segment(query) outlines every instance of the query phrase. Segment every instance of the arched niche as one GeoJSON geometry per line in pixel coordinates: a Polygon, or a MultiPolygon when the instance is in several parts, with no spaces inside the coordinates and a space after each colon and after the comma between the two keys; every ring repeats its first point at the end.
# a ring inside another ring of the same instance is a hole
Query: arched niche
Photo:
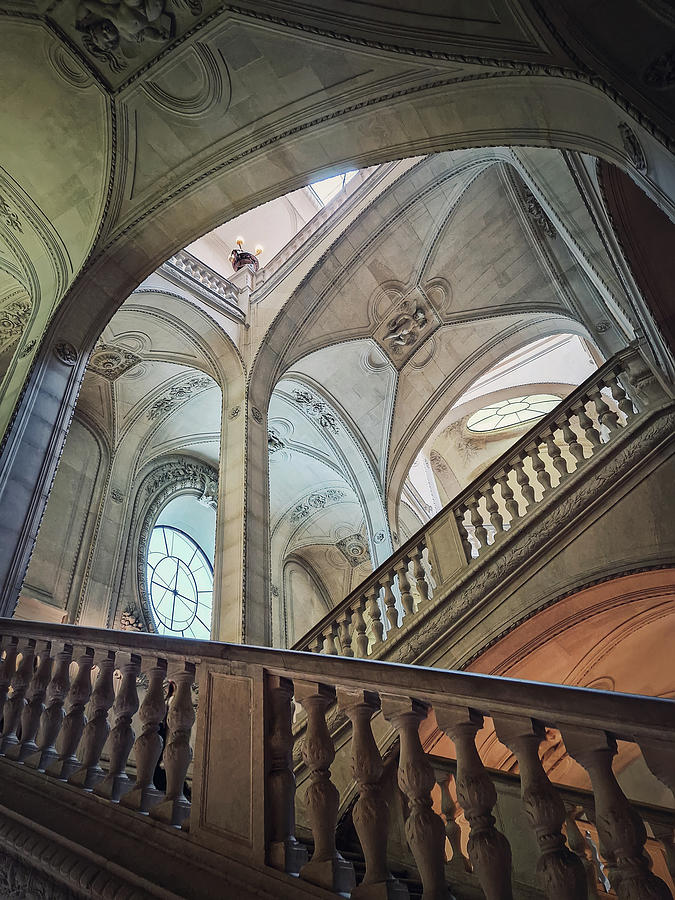
{"type": "MultiPolygon", "coordinates": [[[[328,592],[321,578],[312,565],[298,554],[292,554],[286,560],[283,567],[283,577],[282,586],[283,592],[278,609],[273,609],[273,614],[279,618],[280,639],[283,646],[291,646],[308,631],[331,609],[332,605],[328,592]]],[[[272,600],[279,602],[278,596],[272,600]]],[[[273,608],[278,604],[273,602],[273,608]]]]}

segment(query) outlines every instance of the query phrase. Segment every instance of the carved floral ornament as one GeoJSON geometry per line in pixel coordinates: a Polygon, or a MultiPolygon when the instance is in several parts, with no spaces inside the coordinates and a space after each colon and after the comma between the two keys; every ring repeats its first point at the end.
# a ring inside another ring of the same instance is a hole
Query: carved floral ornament
{"type": "Polygon", "coordinates": [[[529,216],[536,224],[548,237],[553,238],[557,237],[557,231],[546,213],[539,202],[534,195],[528,188],[523,187],[523,200],[525,208],[529,216]]]}
{"type": "Polygon", "coordinates": [[[0,194],[0,215],[4,220],[6,226],[20,233],[23,233],[23,228],[16,212],[12,208],[4,196],[0,194]]]}
{"type": "Polygon", "coordinates": [[[15,340],[21,335],[28,321],[32,306],[29,298],[19,297],[13,297],[4,307],[0,308],[0,347],[15,340]]]}
{"type": "Polygon", "coordinates": [[[328,506],[342,501],[345,496],[345,492],[339,489],[330,488],[323,490],[314,492],[307,497],[304,501],[296,506],[289,515],[292,522],[299,522],[308,517],[316,510],[322,509],[328,506]]]}
{"type": "Polygon", "coordinates": [[[370,562],[370,552],[367,542],[361,534],[357,533],[344,538],[336,543],[336,546],[350,565],[354,568],[366,562],[370,562]]]}
{"type": "Polygon", "coordinates": [[[182,384],[172,387],[166,394],[155,401],[149,408],[147,413],[148,419],[153,420],[164,414],[170,413],[180,405],[196,393],[213,385],[212,379],[207,376],[195,376],[182,384]]]}
{"type": "Polygon", "coordinates": [[[321,427],[335,434],[340,433],[336,416],[331,412],[326,402],[320,399],[308,390],[295,390],[293,395],[295,401],[301,408],[306,416],[314,421],[321,427]]]}
{"type": "Polygon", "coordinates": [[[89,370],[111,381],[115,380],[140,362],[141,358],[125,348],[114,345],[100,344],[93,350],[88,366],[89,370]]]}
{"type": "Polygon", "coordinates": [[[68,342],[58,342],[53,349],[54,354],[59,361],[65,365],[72,367],[77,363],[78,355],[76,348],[68,342]]]}

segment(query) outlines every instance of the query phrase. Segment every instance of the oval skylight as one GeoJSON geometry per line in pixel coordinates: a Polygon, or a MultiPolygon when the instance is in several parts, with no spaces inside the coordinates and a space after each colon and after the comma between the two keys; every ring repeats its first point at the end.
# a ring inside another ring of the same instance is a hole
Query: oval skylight
{"type": "Polygon", "coordinates": [[[512,427],[541,418],[553,409],[560,401],[560,397],[549,394],[536,394],[505,400],[485,406],[470,416],[466,423],[469,430],[476,432],[483,432],[494,431],[512,427]]]}

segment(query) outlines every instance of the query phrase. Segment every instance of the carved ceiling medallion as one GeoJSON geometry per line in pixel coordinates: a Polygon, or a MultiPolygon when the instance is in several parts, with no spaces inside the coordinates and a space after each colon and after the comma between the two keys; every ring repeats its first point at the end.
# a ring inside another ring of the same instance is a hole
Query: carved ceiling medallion
{"type": "Polygon", "coordinates": [[[425,296],[420,291],[416,291],[404,299],[390,312],[377,328],[374,335],[376,341],[398,368],[402,367],[427,338],[432,335],[440,323],[439,317],[425,296]]]}
{"type": "Polygon", "coordinates": [[[94,349],[88,365],[89,370],[113,382],[140,362],[141,358],[127,349],[113,345],[101,344],[94,349]]]}
{"type": "Polygon", "coordinates": [[[370,554],[367,542],[362,535],[357,533],[349,536],[337,542],[336,546],[351,566],[355,568],[364,563],[370,561],[370,554]]]}

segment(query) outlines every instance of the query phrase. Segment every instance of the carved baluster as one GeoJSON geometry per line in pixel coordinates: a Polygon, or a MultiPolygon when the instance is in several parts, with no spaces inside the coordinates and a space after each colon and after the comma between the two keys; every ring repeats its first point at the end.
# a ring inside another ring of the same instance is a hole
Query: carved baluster
{"type": "Polygon", "coordinates": [[[324,644],[324,635],[316,635],[312,640],[309,645],[309,651],[318,654],[322,653],[323,648],[324,644]]]}
{"type": "Polygon", "coordinates": [[[352,615],[350,610],[345,610],[338,616],[338,628],[341,650],[341,655],[345,657],[352,658],[354,655],[352,648],[352,635],[350,629],[350,623],[352,615]]]}
{"type": "Polygon", "coordinates": [[[672,741],[654,742],[640,741],[640,748],[649,769],[671,792],[675,798],[675,746],[672,741]]]}
{"type": "Polygon", "coordinates": [[[479,509],[479,500],[475,497],[471,497],[466,501],[466,505],[469,512],[471,524],[474,526],[474,532],[480,547],[486,547],[488,543],[487,540],[488,534],[482,514],[479,509]]]}
{"type": "Polygon", "coordinates": [[[632,809],[615,778],[612,768],[612,760],[616,752],[616,742],[604,732],[571,728],[563,730],[563,738],[568,753],[587,770],[591,780],[595,801],[595,823],[598,830],[601,854],[608,861],[610,880],[620,900],[632,900],[643,897],[652,900],[673,900],[666,884],[650,871],[650,862],[644,850],[646,831],[641,818],[632,809]]]}
{"type": "Polygon", "coordinates": [[[415,581],[415,585],[419,596],[419,607],[423,606],[428,601],[429,591],[429,587],[426,580],[426,573],[422,561],[422,557],[424,549],[424,544],[419,544],[410,551],[409,556],[412,563],[413,571],[412,573],[415,581]]]}
{"type": "Polygon", "coordinates": [[[559,484],[565,479],[569,473],[568,467],[561,450],[555,439],[553,428],[547,430],[544,436],[547,452],[551,459],[553,466],[559,474],[559,484]]]}
{"type": "Polygon", "coordinates": [[[504,523],[504,530],[510,527],[520,516],[518,503],[515,499],[513,490],[508,481],[508,473],[502,470],[496,477],[496,482],[499,484],[502,498],[507,512],[509,516],[509,521],[504,523]]]}
{"type": "Polygon", "coordinates": [[[326,628],[323,633],[325,640],[323,650],[322,652],[326,655],[337,655],[337,648],[335,642],[335,638],[337,635],[337,627],[336,623],[330,623],[326,628]]]}
{"type": "Polygon", "coordinates": [[[573,407],[573,411],[575,412],[581,428],[592,447],[591,455],[594,453],[596,448],[600,447],[602,443],[599,432],[595,427],[593,421],[588,415],[586,409],[586,403],[590,401],[586,399],[581,401],[573,407]]]}
{"type": "Polygon", "coordinates": [[[383,771],[383,762],[372,733],[371,718],[380,706],[377,695],[367,691],[338,690],[338,706],[349,718],[352,724],[352,772],[359,790],[359,797],[353,811],[353,820],[362,848],[366,866],[366,871],[362,883],[351,892],[352,900],[404,900],[408,897],[408,889],[392,876],[387,865],[387,841],[389,826],[389,805],[383,792],[381,782],[383,771]]]}
{"type": "Polygon", "coordinates": [[[523,515],[535,504],[535,492],[530,480],[529,476],[524,467],[524,463],[527,458],[525,454],[513,461],[513,467],[516,473],[516,481],[518,485],[525,504],[525,509],[523,515]]]}
{"type": "Polygon", "coordinates": [[[586,882],[587,896],[591,898],[598,897],[598,875],[597,868],[593,853],[588,841],[577,824],[576,817],[581,809],[575,804],[565,802],[566,818],[565,822],[567,837],[567,842],[571,851],[579,858],[584,870],[586,882]]]}
{"type": "Polygon", "coordinates": [[[536,836],[540,853],[537,869],[547,897],[551,900],[579,900],[587,896],[584,867],[578,857],[566,847],[562,829],[565,819],[565,808],[557,790],[550,782],[542,766],[538,752],[539,745],[545,738],[545,730],[540,726],[533,724],[531,719],[505,718],[495,719],[495,729],[499,740],[513,752],[519,764],[521,785],[521,795],[525,812],[536,836]]]}
{"type": "Polygon", "coordinates": [[[610,435],[616,430],[618,423],[618,417],[616,413],[611,410],[600,390],[600,385],[590,389],[588,393],[590,398],[594,404],[600,423],[607,428],[610,435]]]}
{"type": "Polygon", "coordinates": [[[395,571],[398,577],[398,584],[401,595],[401,601],[404,611],[404,616],[411,616],[414,612],[414,600],[410,590],[410,583],[408,577],[408,569],[410,561],[408,556],[403,556],[396,561],[395,566],[395,571]]]}
{"type": "Polygon", "coordinates": [[[51,651],[51,642],[38,642],[38,665],[33,675],[28,691],[28,700],[21,714],[21,743],[9,744],[4,751],[7,757],[21,763],[29,756],[36,752],[38,748],[35,739],[38,732],[41,716],[44,710],[44,702],[51,675],[52,662],[51,651]]]}
{"type": "Polygon", "coordinates": [[[420,701],[382,694],[381,698],[383,717],[393,725],[400,737],[400,752],[398,776],[399,786],[409,801],[409,814],[405,824],[405,832],[419,871],[424,891],[422,900],[449,900],[449,891],[445,883],[445,836],[444,823],[432,808],[431,791],[435,783],[433,770],[423,750],[419,736],[419,724],[426,718],[427,709],[420,701]]]}
{"type": "Polygon", "coordinates": [[[355,878],[352,864],[342,858],[335,847],[335,834],[339,801],[339,794],[330,777],[330,767],[335,755],[332,739],[327,727],[325,717],[326,710],[334,698],[334,691],[324,685],[305,682],[296,682],[295,689],[296,700],[302,705],[307,715],[307,728],[302,750],[302,758],[309,771],[310,785],[306,794],[306,801],[315,847],[311,860],[302,867],[300,874],[303,879],[337,893],[348,893],[354,888],[355,878]]]}
{"type": "Polygon", "coordinates": [[[151,809],[150,816],[173,826],[180,826],[190,813],[190,803],[184,795],[185,778],[192,758],[192,749],[190,743],[191,733],[195,718],[195,712],[192,701],[192,688],[195,678],[195,664],[186,661],[178,672],[169,674],[176,686],[175,692],[169,702],[169,708],[167,716],[167,736],[163,759],[166,776],[166,787],[165,800],[151,809]]]}
{"type": "Polygon", "coordinates": [[[392,588],[394,581],[394,572],[388,572],[383,575],[380,580],[380,584],[383,589],[384,597],[385,611],[389,625],[389,630],[397,629],[399,615],[396,606],[396,599],[393,593],[392,588]]]}
{"type": "Polygon", "coordinates": [[[511,851],[509,843],[505,836],[495,828],[495,819],[491,812],[497,801],[496,790],[481,760],[475,745],[475,736],[483,724],[483,716],[461,707],[435,705],[435,712],[439,728],[448,734],[455,744],[457,756],[457,771],[456,780],[458,801],[470,826],[468,849],[469,858],[487,900],[512,900],[511,877],[511,851]]]}
{"type": "Polygon", "coordinates": [[[18,653],[18,638],[14,637],[4,638],[0,647],[0,651],[4,650],[5,655],[0,666],[0,708],[4,707],[5,702],[8,694],[10,684],[15,673],[16,665],[16,660],[18,653]]]}
{"type": "Polygon", "coordinates": [[[495,530],[493,541],[504,531],[504,520],[499,510],[499,507],[495,496],[496,484],[489,483],[481,489],[485,501],[486,509],[490,522],[495,530]]]}
{"type": "Polygon", "coordinates": [[[468,859],[464,856],[461,846],[461,829],[455,819],[458,807],[451,795],[449,788],[449,780],[453,777],[443,770],[439,770],[434,773],[441,792],[441,813],[445,818],[445,833],[451,849],[452,854],[448,864],[450,868],[459,872],[471,873],[472,869],[468,859]]]}
{"type": "Polygon", "coordinates": [[[368,638],[366,632],[366,624],[363,614],[365,610],[365,599],[359,598],[355,603],[353,609],[353,630],[354,628],[353,642],[355,646],[357,656],[363,658],[368,657],[368,638]]]}
{"type": "Polygon", "coordinates": [[[583,447],[579,441],[577,433],[572,429],[570,420],[567,415],[561,424],[563,440],[566,442],[570,453],[575,460],[577,469],[584,463],[585,459],[583,447]]]}
{"type": "Polygon", "coordinates": [[[655,840],[659,842],[663,850],[665,859],[666,865],[671,876],[675,879],[675,832],[672,823],[666,823],[648,819],[655,840]]]}
{"type": "Polygon", "coordinates": [[[383,640],[384,626],[381,620],[381,612],[379,604],[379,585],[377,586],[372,586],[366,591],[367,605],[367,611],[371,620],[371,626],[374,638],[374,644],[377,644],[383,640]]]}
{"type": "Polygon", "coordinates": [[[136,764],[136,780],[132,790],[121,799],[123,805],[145,813],[164,798],[164,794],[154,786],[153,777],[163,749],[163,741],[159,732],[166,713],[166,706],[164,696],[164,683],[167,672],[167,660],[158,657],[150,668],[142,667],[148,678],[148,686],[139,710],[139,718],[142,729],[134,744],[134,752],[136,764]]]}
{"type": "Polygon", "coordinates": [[[91,672],[94,660],[94,650],[90,648],[84,648],[84,652],[77,659],[78,671],[72,682],[67,698],[68,712],[64,719],[57,743],[58,757],[46,769],[47,774],[60,780],[67,780],[71,774],[80,767],[80,763],[76,756],[76,752],[86,724],[85,708],[91,694],[91,672]]]}
{"type": "Polygon", "coordinates": [[[24,707],[26,703],[25,696],[33,674],[33,666],[36,641],[32,639],[22,641],[18,646],[21,654],[21,659],[11,680],[11,691],[3,706],[3,723],[2,736],[0,740],[0,754],[4,754],[9,747],[18,744],[17,730],[24,707]]]}
{"type": "Polygon", "coordinates": [[[629,423],[635,414],[635,409],[631,400],[621,384],[618,380],[618,376],[622,373],[618,372],[612,377],[605,380],[605,384],[609,389],[613,398],[617,404],[620,411],[626,419],[626,424],[629,423]]]}
{"type": "Polygon", "coordinates": [[[474,548],[470,538],[469,526],[464,522],[468,513],[470,519],[470,511],[466,504],[462,504],[455,508],[455,515],[460,536],[464,546],[466,555],[467,562],[471,561],[473,557],[474,548]]]}
{"type": "Polygon", "coordinates": [[[527,450],[534,471],[537,479],[543,491],[544,496],[551,488],[551,480],[548,471],[546,470],[544,462],[540,454],[540,450],[537,445],[533,445],[527,450]]]}
{"type": "Polygon", "coordinates": [[[37,748],[36,752],[24,758],[25,764],[42,772],[58,755],[55,743],[61,728],[65,713],[63,709],[65,699],[70,686],[69,669],[72,659],[73,647],[69,644],[60,643],[57,650],[52,646],[53,661],[51,678],[47,688],[45,709],[42,713],[36,744],[37,748]]]}
{"type": "Polygon", "coordinates": [[[115,697],[113,687],[113,674],[115,666],[115,651],[102,651],[95,661],[98,671],[88,709],[89,717],[82,736],[81,751],[81,767],[68,779],[70,783],[90,792],[104,777],[104,773],[99,763],[104,746],[109,734],[108,713],[113,704],[115,697]]]}
{"type": "Polygon", "coordinates": [[[94,789],[95,793],[114,802],[119,802],[120,798],[132,787],[132,783],[125,771],[128,758],[133,745],[135,736],[131,723],[139,704],[136,681],[139,673],[141,658],[135,654],[119,652],[118,657],[118,665],[121,676],[121,682],[112,709],[114,725],[108,739],[109,765],[108,772],[104,778],[94,789]]]}
{"type": "Polygon", "coordinates": [[[307,850],[295,839],[295,793],[296,787],[293,769],[292,700],[294,687],[290,680],[276,676],[268,676],[266,681],[267,721],[267,748],[269,763],[269,773],[267,777],[267,793],[270,825],[267,859],[268,864],[279,870],[294,874],[299,873],[300,869],[307,861],[307,850]]]}

